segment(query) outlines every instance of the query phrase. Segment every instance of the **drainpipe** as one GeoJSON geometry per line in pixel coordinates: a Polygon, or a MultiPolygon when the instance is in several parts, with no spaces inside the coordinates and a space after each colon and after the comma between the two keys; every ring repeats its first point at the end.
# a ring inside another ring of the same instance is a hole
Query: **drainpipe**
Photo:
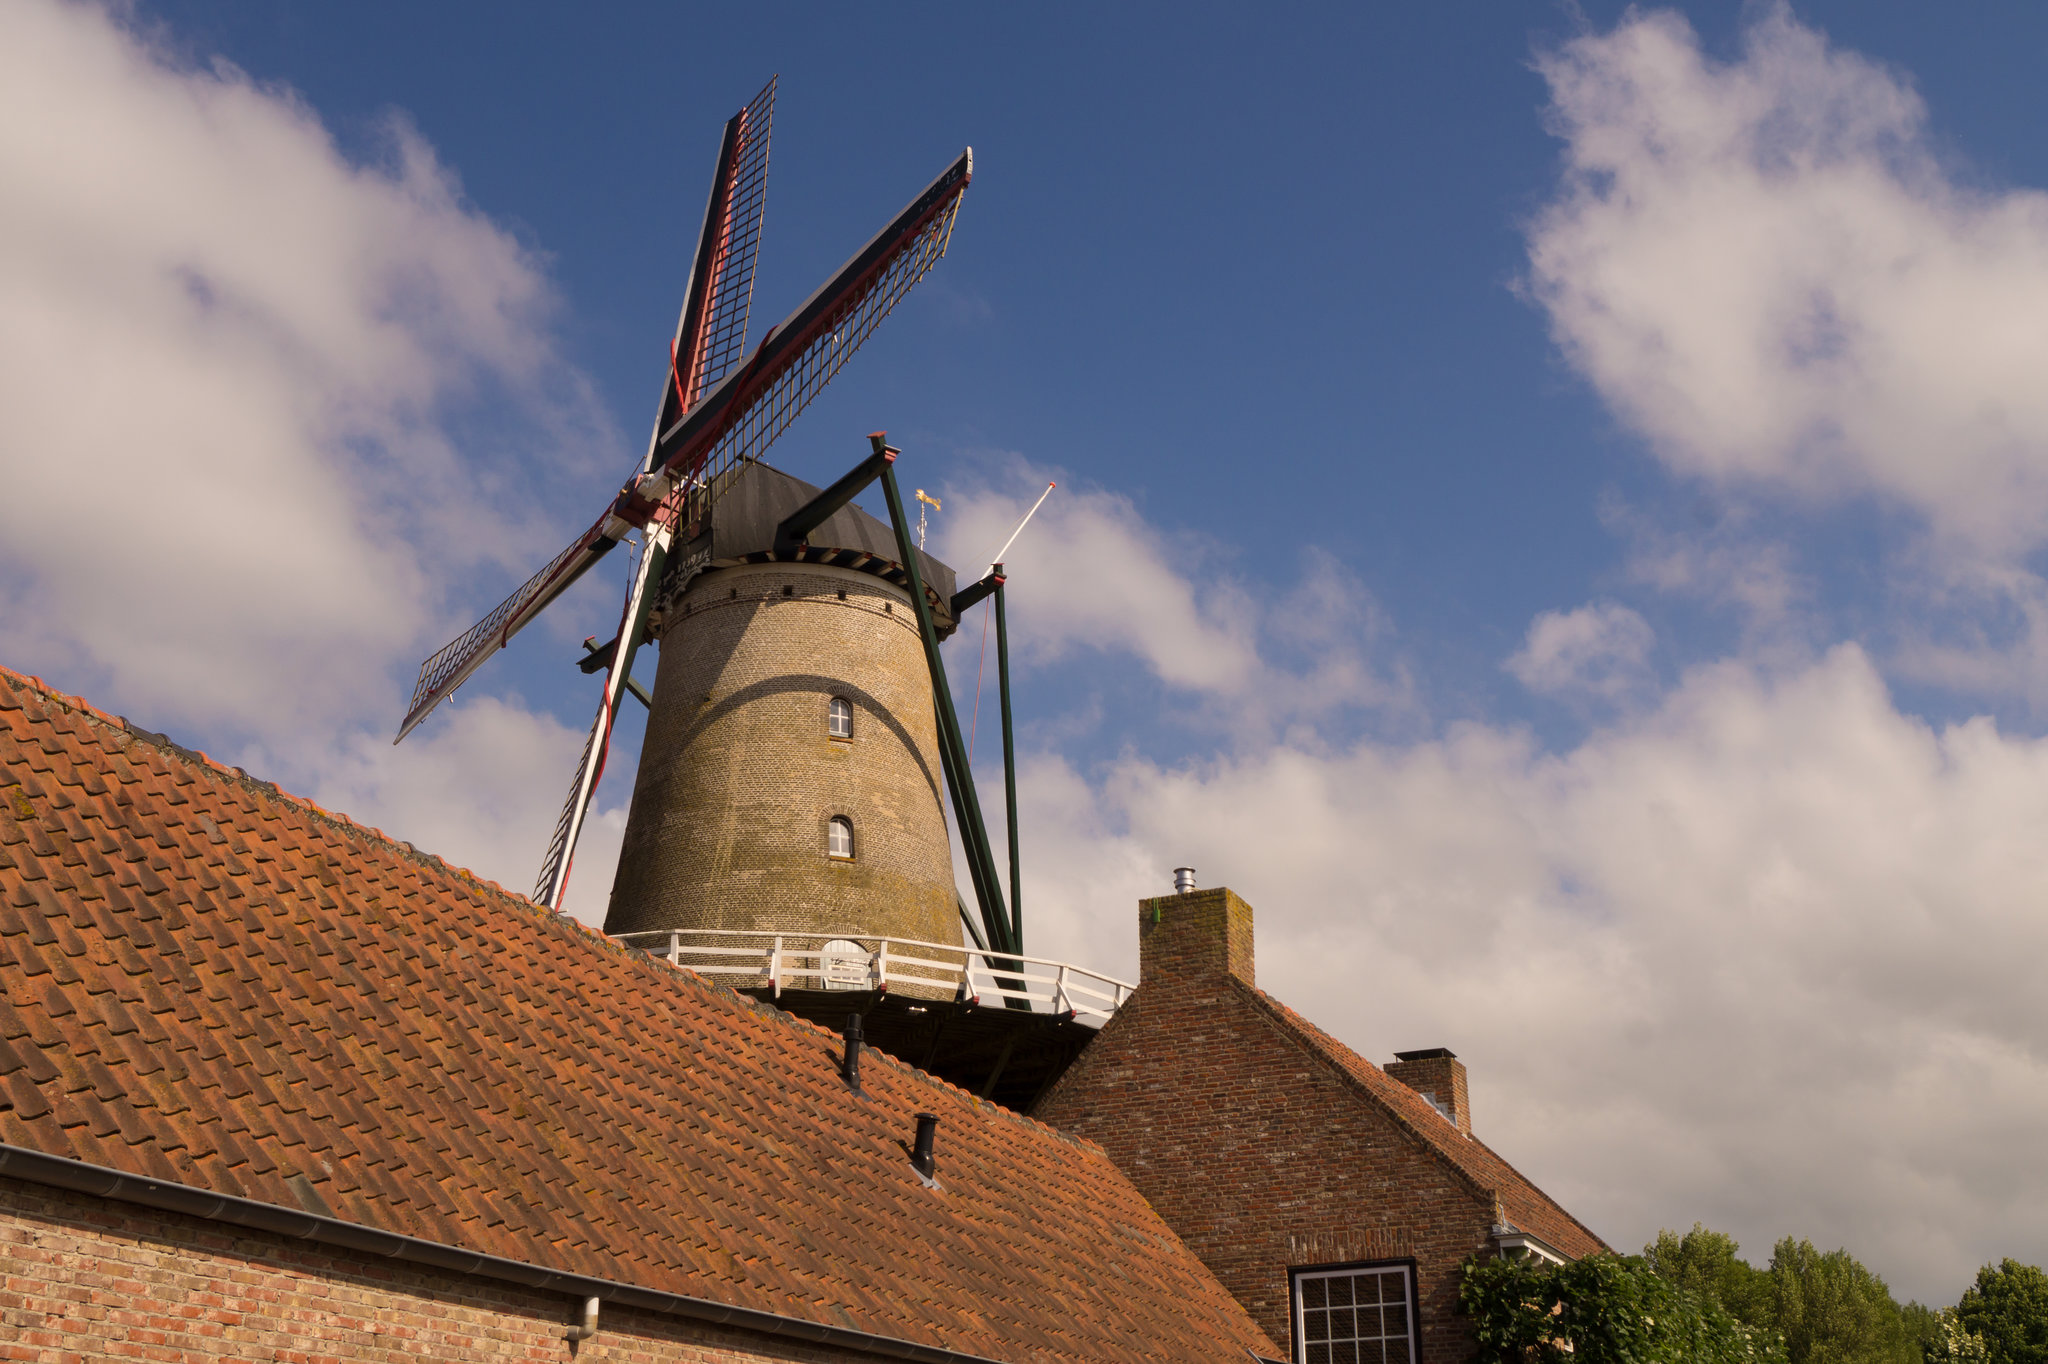
{"type": "Polygon", "coordinates": [[[598,1331],[600,1299],[594,1296],[585,1298],[582,1323],[570,1329],[566,1335],[566,1339],[573,1344],[594,1338],[598,1331]]]}

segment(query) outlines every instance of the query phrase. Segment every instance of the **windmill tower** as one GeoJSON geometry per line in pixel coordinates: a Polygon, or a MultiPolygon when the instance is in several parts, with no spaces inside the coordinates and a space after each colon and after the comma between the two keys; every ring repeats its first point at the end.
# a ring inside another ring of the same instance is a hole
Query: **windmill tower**
{"type": "Polygon", "coordinates": [[[983,939],[954,888],[945,801],[962,830],[988,948],[1018,952],[1015,911],[1005,909],[936,646],[964,609],[997,589],[999,574],[956,594],[953,572],[912,545],[891,468],[897,452],[876,436],[869,459],[823,492],[761,462],[762,454],[944,252],[972,171],[971,149],[961,155],[748,355],[745,336],[761,228],[774,80],[727,124],[647,456],[593,525],[490,615],[424,662],[398,740],[616,544],[633,544],[634,561],[616,638],[589,647],[583,670],[606,673],[597,714],[534,895],[559,910],[624,692],[646,702],[650,720],[606,928],[868,933],[958,945],[961,926],[983,939]],[[661,647],[652,695],[631,678],[637,648],[651,638],[661,647]],[[889,498],[891,527],[849,504],[878,478],[889,498]]]}
{"type": "MultiPolygon", "coordinates": [[[[636,785],[605,928],[611,934],[680,927],[820,934],[857,929],[878,935],[958,945],[960,924],[945,817],[944,768],[920,629],[890,528],[849,504],[822,521],[802,551],[776,552],[776,529],[821,491],[765,464],[743,472],[713,511],[710,533],[694,548],[695,573],[673,575],[650,619],[661,651],[636,785]]],[[[954,573],[935,559],[918,556],[936,633],[951,633],[954,573]]]]}

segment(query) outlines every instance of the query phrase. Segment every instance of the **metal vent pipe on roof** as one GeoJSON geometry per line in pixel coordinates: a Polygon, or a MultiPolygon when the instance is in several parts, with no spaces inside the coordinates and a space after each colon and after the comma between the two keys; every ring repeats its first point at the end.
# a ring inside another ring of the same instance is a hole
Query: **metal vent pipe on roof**
{"type": "Polygon", "coordinates": [[[912,1155],[912,1165],[927,1180],[935,1177],[935,1135],[939,1120],[937,1115],[930,1113],[919,1113],[912,1155]]]}
{"type": "Polygon", "coordinates": [[[1177,894],[1186,894],[1192,892],[1196,889],[1196,876],[1195,869],[1191,867],[1179,867],[1174,870],[1174,889],[1177,894]]]}
{"type": "Polygon", "coordinates": [[[849,1013],[843,1035],[844,1048],[840,1073],[846,1084],[857,1091],[861,1088],[860,1073],[860,1057],[863,1044],[863,1031],[862,1016],[857,1013],[849,1013]]]}

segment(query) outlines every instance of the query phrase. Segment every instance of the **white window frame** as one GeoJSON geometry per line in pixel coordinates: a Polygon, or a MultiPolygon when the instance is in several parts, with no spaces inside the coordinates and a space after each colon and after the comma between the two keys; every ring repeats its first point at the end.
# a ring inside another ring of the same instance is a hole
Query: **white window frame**
{"type": "Polygon", "coordinates": [[[827,824],[827,852],[829,857],[835,860],[850,861],[854,859],[855,849],[853,826],[849,818],[839,815],[829,817],[827,824]],[[842,830],[844,835],[842,852],[840,847],[842,830]]]}
{"type": "MultiPolygon", "coordinates": [[[[1407,1364],[1419,1364],[1420,1357],[1414,1265],[1411,1260],[1397,1260],[1297,1268],[1290,1272],[1290,1311],[1293,1342],[1293,1358],[1296,1364],[1320,1364],[1335,1352],[1326,1348],[1312,1358],[1307,1333],[1307,1316],[1310,1309],[1305,1302],[1304,1284],[1317,1280],[1351,1279],[1362,1276],[1396,1276],[1399,1284],[1406,1324],[1407,1364]]],[[[1381,1336],[1372,1338],[1371,1344],[1398,1338],[1381,1336]]],[[[1369,1364],[1381,1364],[1381,1360],[1374,1356],[1369,1364]]],[[[1315,1341],[1314,1345],[1325,1346],[1327,1341],[1315,1341]]],[[[1349,1355],[1340,1357],[1348,1364],[1349,1355]]],[[[1397,1359],[1392,1364],[1405,1364],[1397,1359]]]]}
{"type": "Polygon", "coordinates": [[[853,706],[847,698],[834,696],[828,702],[828,737],[835,739],[850,740],[853,736],[853,706]]]}

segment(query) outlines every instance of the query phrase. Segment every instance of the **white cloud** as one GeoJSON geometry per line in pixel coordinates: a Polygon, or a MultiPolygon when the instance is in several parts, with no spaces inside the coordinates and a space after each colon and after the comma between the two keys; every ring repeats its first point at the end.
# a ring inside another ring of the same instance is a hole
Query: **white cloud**
{"type": "MultiPolygon", "coordinates": [[[[13,657],[65,654],[104,700],[149,706],[162,723],[197,723],[254,736],[390,708],[387,672],[446,626],[442,581],[477,558],[541,548],[532,527],[489,493],[489,475],[450,441],[442,417],[481,385],[547,389],[546,284],[518,243],[469,208],[420,137],[394,122],[387,166],[351,165],[305,106],[228,68],[183,69],[92,6],[25,2],[0,12],[0,175],[8,186],[8,211],[0,217],[0,425],[9,495],[0,500],[0,645],[13,657]]],[[[578,421],[569,406],[530,405],[539,421],[578,421]]]]}
{"type": "MultiPolygon", "coordinates": [[[[1385,627],[1371,598],[1326,553],[1308,552],[1300,581],[1290,590],[1261,596],[1227,569],[1228,551],[1194,534],[1166,535],[1146,521],[1128,497],[1062,481],[1009,553],[1009,605],[1019,652],[1027,662],[1051,663],[1082,649],[1135,658],[1160,682],[1240,733],[1257,734],[1346,707],[1407,708],[1413,703],[1405,672],[1384,646],[1385,627]]],[[[1042,471],[1012,459],[1000,480],[1004,486],[1030,490],[1011,494],[978,482],[947,489],[945,517],[933,546],[968,580],[979,575],[1045,485],[1042,471]]]]}
{"type": "Polygon", "coordinates": [[[2002,735],[1984,719],[1937,731],[1897,711],[1865,655],[1850,646],[1780,677],[1734,663],[1697,670],[1656,709],[1549,756],[1519,733],[1470,724],[1421,745],[1362,744],[1338,753],[1289,746],[1172,768],[1129,756],[1092,781],[1048,756],[1025,768],[1027,924],[1033,951],[1134,972],[1134,899],[1164,891],[1182,862],[1255,903],[1261,982],[1378,1061],[1400,1048],[1448,1044],[1470,1063],[1480,1132],[1623,1249],[1697,1218],[1736,1234],[1756,1253],[1786,1233],[1849,1246],[1906,1292],[1946,1302],[1985,1258],[2048,1259],[2048,1186],[2031,1137],[2048,1124],[2048,1066],[2033,975],[2048,949],[2048,857],[2037,834],[2048,816],[2048,742],[2002,735]]]}
{"type": "Polygon", "coordinates": [[[501,492],[520,445],[457,439],[457,426],[500,404],[559,467],[576,468],[610,440],[546,330],[549,286],[529,252],[470,206],[420,136],[394,118],[381,165],[350,162],[301,101],[227,67],[191,68],[93,5],[26,0],[0,9],[0,484],[0,658],[237,760],[287,786],[525,891],[582,739],[517,703],[474,697],[394,752],[388,745],[416,659],[472,618],[475,569],[502,591],[567,534],[501,492]]]}
{"type": "Polygon", "coordinates": [[[1917,513],[1947,542],[1998,558],[2039,545],[2048,518],[2048,262],[2048,196],[2034,190],[1983,192],[1957,182],[1935,156],[1922,103],[1902,76],[1828,43],[1781,6],[1766,8],[1747,29],[1739,61],[1711,61],[1682,17],[1669,12],[1634,13],[1608,32],[1585,35],[1540,57],[1567,163],[1559,196],[1530,226],[1531,284],[1568,356],[1623,419],[1643,433],[1670,467],[1724,486],[1786,490],[1824,501],[1867,492],[1917,513]]]}
{"type": "Polygon", "coordinates": [[[1523,648],[1506,661],[1505,668],[1532,691],[1555,696],[1589,696],[1615,702],[1645,687],[1652,679],[1647,665],[1655,634],[1640,614],[1618,603],[1598,601],[1567,612],[1547,611],[1539,614],[1529,628],[1523,648]]]}

